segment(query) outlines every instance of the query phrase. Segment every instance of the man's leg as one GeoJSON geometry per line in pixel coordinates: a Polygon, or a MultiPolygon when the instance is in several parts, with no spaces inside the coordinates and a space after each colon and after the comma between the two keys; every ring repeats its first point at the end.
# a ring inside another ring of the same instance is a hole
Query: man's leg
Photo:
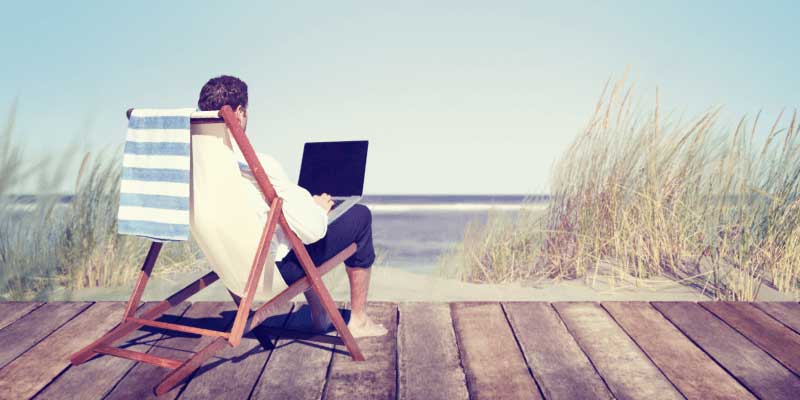
{"type": "Polygon", "coordinates": [[[324,311],[322,306],[321,301],[313,290],[309,289],[303,293],[311,310],[312,328],[315,331],[323,331],[328,330],[331,324],[331,320],[324,311]]]}
{"type": "Polygon", "coordinates": [[[366,307],[367,297],[370,279],[370,268],[350,267],[346,267],[346,270],[350,284],[351,298],[351,314],[348,326],[354,337],[375,336],[381,336],[387,333],[387,329],[380,324],[375,323],[366,315],[366,307]]]}
{"type": "MultiPolygon", "coordinates": [[[[374,323],[367,317],[366,306],[370,274],[370,268],[375,258],[374,249],[372,244],[371,215],[369,209],[365,206],[358,204],[346,212],[328,227],[328,231],[325,237],[319,241],[306,246],[310,256],[317,266],[343,249],[351,243],[355,242],[358,246],[357,252],[345,261],[346,268],[351,290],[351,317],[348,325],[354,337],[383,335],[387,330],[380,325],[374,323]]],[[[304,276],[303,272],[293,251],[278,263],[279,270],[286,283],[290,284],[304,276]]],[[[323,310],[319,298],[310,290],[304,293],[311,309],[314,328],[318,330],[325,330],[329,328],[330,322],[323,310]]]]}

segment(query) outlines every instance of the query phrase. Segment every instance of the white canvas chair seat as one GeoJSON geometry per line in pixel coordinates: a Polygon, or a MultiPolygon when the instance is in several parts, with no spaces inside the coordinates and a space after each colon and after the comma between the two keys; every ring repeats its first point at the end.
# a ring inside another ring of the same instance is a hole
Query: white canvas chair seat
{"type": "MultiPolygon", "coordinates": [[[[193,123],[191,127],[191,182],[190,205],[190,232],[224,285],[237,295],[243,296],[250,269],[265,222],[263,210],[269,206],[259,207],[253,198],[254,187],[247,187],[252,184],[243,179],[235,157],[230,134],[224,123],[193,123]]],[[[274,260],[277,236],[280,232],[276,232],[271,244],[258,294],[268,296],[286,287],[282,280],[274,280],[276,268],[274,260]]]]}

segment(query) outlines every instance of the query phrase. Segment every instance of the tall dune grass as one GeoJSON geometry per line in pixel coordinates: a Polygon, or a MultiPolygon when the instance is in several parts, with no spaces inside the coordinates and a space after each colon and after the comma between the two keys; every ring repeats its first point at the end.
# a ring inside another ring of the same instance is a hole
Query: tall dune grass
{"type": "Polygon", "coordinates": [[[634,92],[621,81],[601,96],[590,122],[553,167],[551,183],[551,201],[541,220],[532,221],[530,226],[492,221],[477,236],[469,231],[462,246],[444,258],[443,265],[457,258],[479,260],[463,264],[459,275],[473,281],[499,281],[510,279],[507,270],[524,258],[529,271],[516,271],[517,276],[590,277],[602,272],[612,278],[670,276],[698,286],[718,299],[753,300],[764,282],[797,297],[800,284],[800,147],[797,113],[765,125],[758,117],[742,119],[729,129],[720,123],[718,107],[689,120],[673,115],[664,116],[656,97],[655,104],[647,109],[634,106],[634,92]],[[489,259],[493,267],[488,275],[483,271],[489,259]],[[528,243],[535,248],[513,246],[514,242],[528,243]],[[518,251],[500,252],[504,246],[518,251]],[[610,264],[610,271],[599,267],[610,264]]]}
{"type": "Polygon", "coordinates": [[[502,283],[535,279],[538,275],[542,275],[541,269],[537,264],[541,258],[541,251],[544,239],[542,225],[542,213],[534,209],[524,208],[516,214],[501,211],[491,210],[485,224],[474,221],[468,223],[464,233],[464,240],[454,249],[440,258],[439,273],[445,276],[470,282],[489,283],[502,283]]]}
{"type": "MultiPolygon", "coordinates": [[[[136,275],[143,261],[149,242],[144,239],[116,234],[116,218],[121,169],[118,151],[94,156],[88,153],[79,161],[71,155],[78,154],[74,145],[58,157],[28,162],[24,156],[24,149],[13,140],[15,115],[13,107],[3,133],[0,151],[0,298],[19,300],[45,299],[52,290],[63,287],[70,289],[112,286],[129,283],[136,275]],[[60,195],[40,195],[22,211],[13,194],[26,182],[39,181],[37,193],[49,193],[65,179],[65,171],[79,169],[79,175],[71,202],[63,203],[60,195]]],[[[199,249],[193,241],[169,243],[163,249],[155,270],[161,274],[189,268],[203,268],[207,267],[199,249]]]]}
{"type": "MultiPolygon", "coordinates": [[[[41,161],[30,163],[24,163],[24,150],[14,143],[12,136],[15,126],[15,104],[13,104],[2,133],[2,147],[0,147],[0,295],[4,298],[28,298],[51,287],[51,282],[48,278],[51,271],[48,264],[52,260],[53,248],[46,244],[45,227],[57,200],[51,197],[40,197],[34,207],[39,211],[24,218],[19,218],[10,197],[13,189],[23,184],[25,177],[33,176],[35,171],[40,171],[45,163],[41,161]],[[18,250],[25,245],[26,252],[18,250]]],[[[40,182],[44,182],[43,174],[39,173],[40,182]]]]}

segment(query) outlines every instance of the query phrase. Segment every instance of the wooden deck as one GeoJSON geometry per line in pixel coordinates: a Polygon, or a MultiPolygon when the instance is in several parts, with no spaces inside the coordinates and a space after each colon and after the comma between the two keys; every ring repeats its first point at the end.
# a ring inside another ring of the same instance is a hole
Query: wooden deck
{"type": "MultiPolygon", "coordinates": [[[[358,339],[367,361],[353,363],[339,346],[309,342],[299,338],[280,338],[267,331],[268,327],[301,330],[308,325],[308,308],[300,304],[287,305],[283,313],[267,319],[266,327],[209,361],[187,381],[160,398],[169,399],[467,399],[578,399],[601,398],[638,399],[705,399],[724,398],[800,399],[800,307],[799,303],[659,302],[551,303],[513,302],[509,303],[370,303],[369,314],[389,328],[388,337],[358,339]]],[[[68,356],[117,324],[124,310],[124,302],[31,303],[0,303],[0,399],[138,399],[153,397],[152,388],[168,370],[109,356],[98,357],[77,367],[70,366],[68,356]]],[[[125,338],[127,348],[168,357],[183,358],[201,345],[199,338],[145,328],[125,338]]],[[[200,302],[183,304],[161,319],[219,329],[231,323],[235,309],[233,303],[200,302]]]]}

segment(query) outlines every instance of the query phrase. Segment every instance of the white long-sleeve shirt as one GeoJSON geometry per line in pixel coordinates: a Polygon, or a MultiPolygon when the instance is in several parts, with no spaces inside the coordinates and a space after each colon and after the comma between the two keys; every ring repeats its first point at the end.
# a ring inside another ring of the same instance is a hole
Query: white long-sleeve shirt
{"type": "MultiPolygon", "coordinates": [[[[314,200],[308,191],[290,180],[280,163],[272,157],[263,153],[257,153],[258,158],[278,196],[283,200],[282,209],[289,226],[305,245],[313,243],[323,238],[327,234],[328,215],[314,200]]],[[[269,205],[259,188],[243,157],[239,152],[237,156],[243,179],[247,179],[250,183],[248,191],[259,208],[259,217],[266,223],[269,205]]],[[[290,251],[290,244],[279,225],[272,241],[276,261],[282,260],[290,251]]]]}

